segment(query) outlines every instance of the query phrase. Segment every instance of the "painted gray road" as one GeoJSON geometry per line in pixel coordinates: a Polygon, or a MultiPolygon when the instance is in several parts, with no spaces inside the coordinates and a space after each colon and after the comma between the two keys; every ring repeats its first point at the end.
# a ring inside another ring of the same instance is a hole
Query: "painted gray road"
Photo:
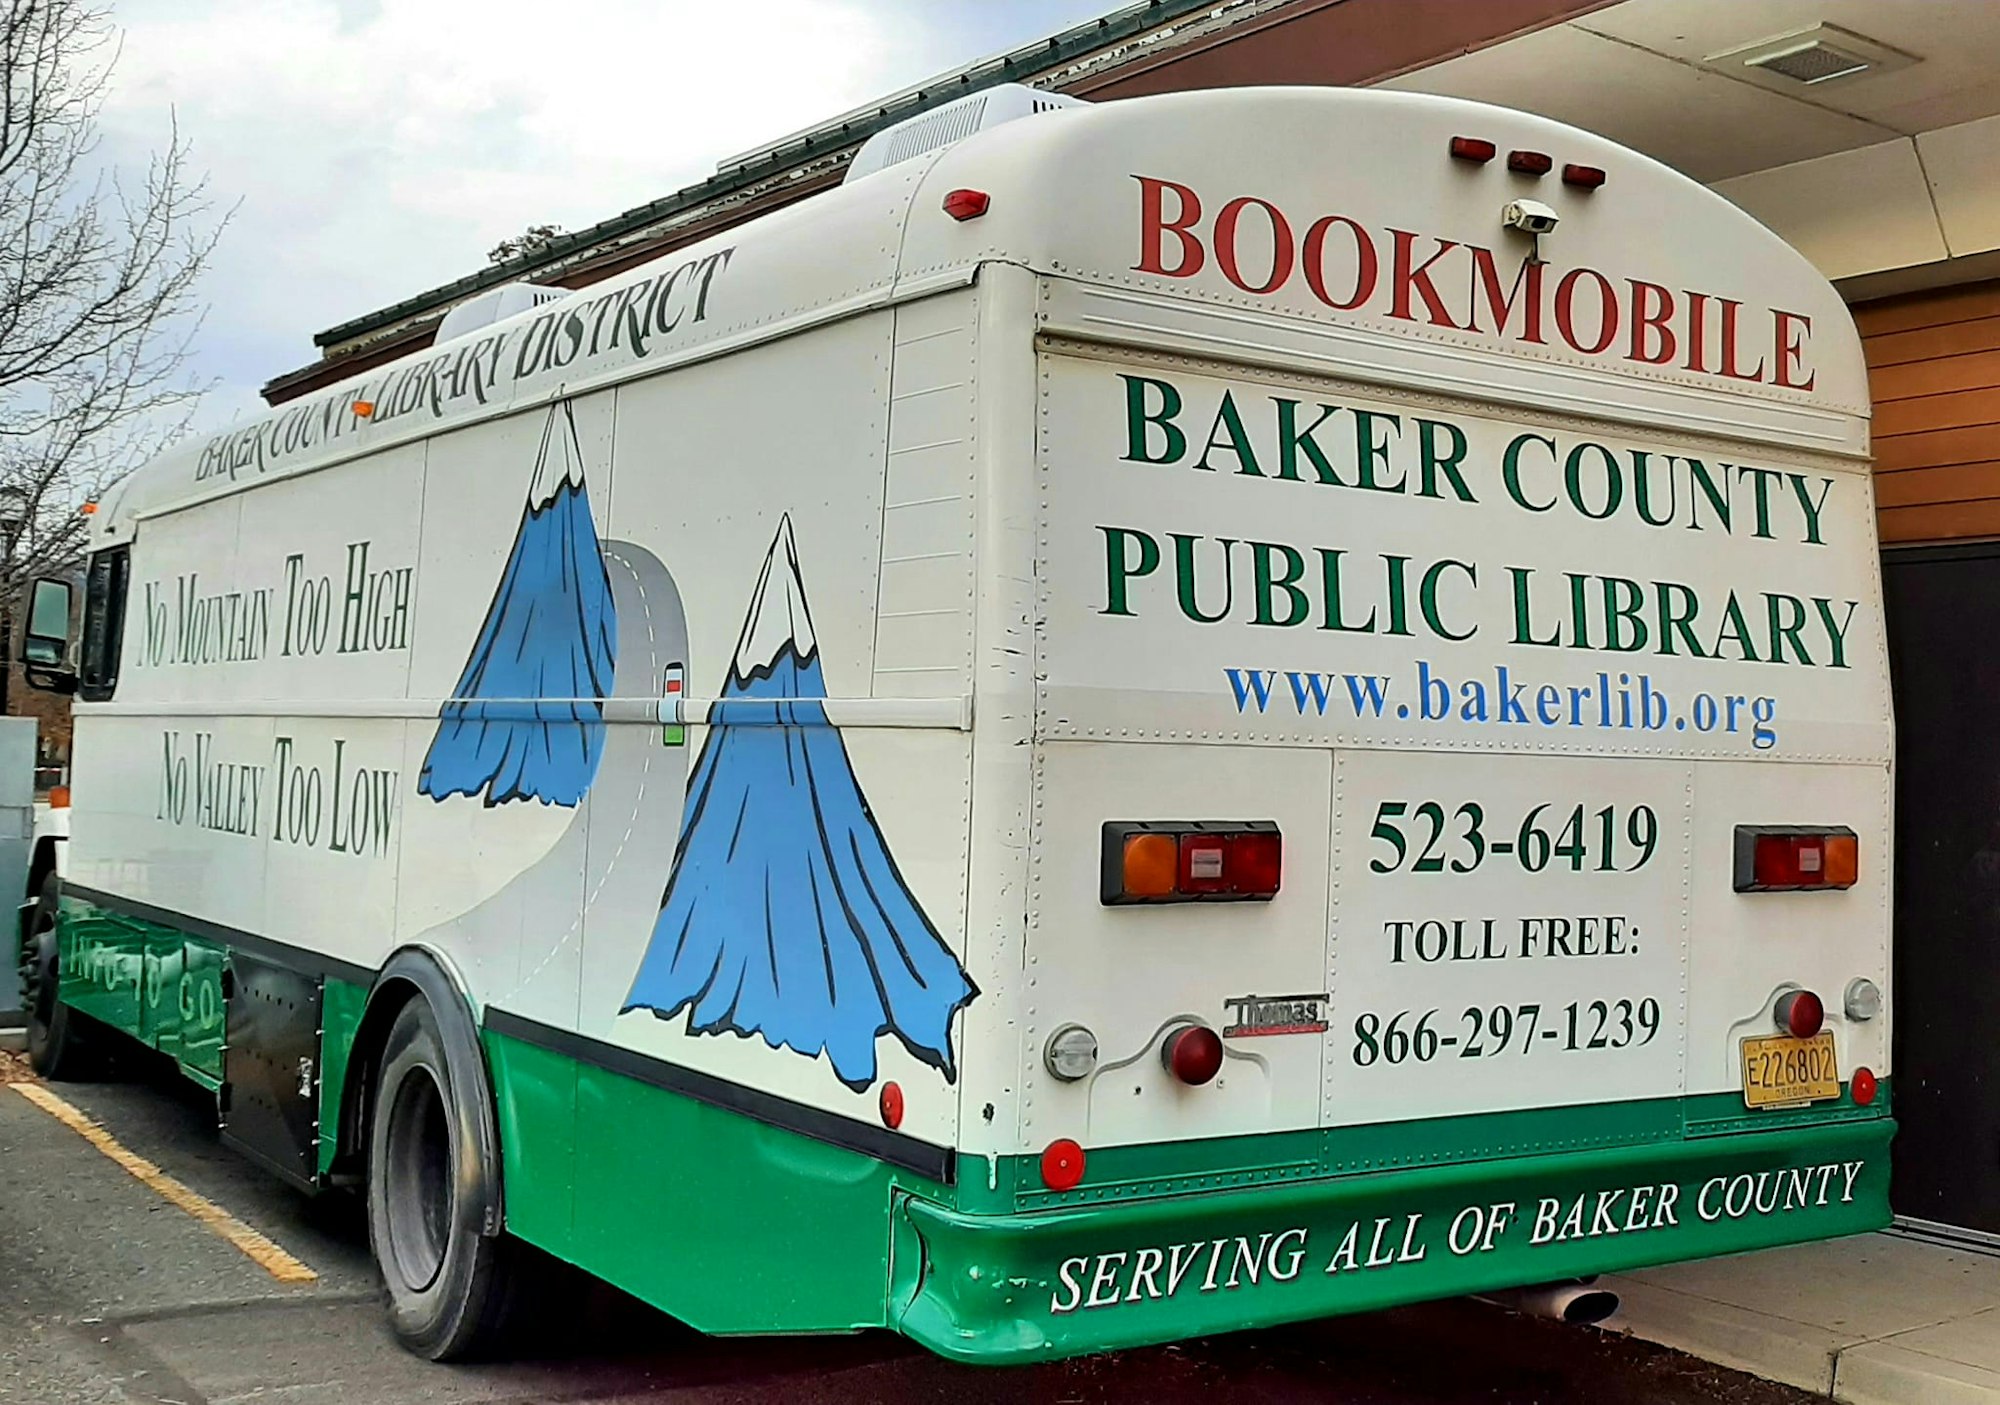
{"type": "Polygon", "coordinates": [[[340,1196],[309,1200],[242,1162],[215,1141],[208,1102],[170,1078],[148,1073],[134,1082],[54,1085],[127,1147],[271,1238],[320,1274],[317,1283],[287,1287],[7,1086],[0,1086],[0,1405],[527,1405],[531,1402],[734,1404],[741,1402],[927,1402],[1004,1405],[1050,1402],[1338,1402],[1342,1405],[1711,1405],[1796,1405],[1812,1398],[1609,1334],[1516,1317],[1464,1300],[1020,1370],[983,1370],[946,1364],[885,1333],[814,1339],[706,1339],[607,1289],[558,1273],[547,1304],[520,1338],[517,1360],[469,1367],[437,1367],[405,1355],[386,1334],[360,1216],[340,1196]]]}

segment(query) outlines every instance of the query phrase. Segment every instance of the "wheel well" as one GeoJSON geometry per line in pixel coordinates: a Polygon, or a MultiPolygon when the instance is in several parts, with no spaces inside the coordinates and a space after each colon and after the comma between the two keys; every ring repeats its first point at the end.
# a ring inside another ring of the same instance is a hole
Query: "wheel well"
{"type": "Polygon", "coordinates": [[[57,868],[56,847],[62,840],[45,837],[37,841],[32,854],[25,895],[29,899],[36,898],[47,875],[57,868]]]}
{"type": "Polygon", "coordinates": [[[412,999],[425,1000],[436,1018],[455,1089],[452,1114],[462,1133],[480,1149],[481,1184],[473,1188],[483,1205],[484,1233],[499,1234],[503,1221],[500,1178],[500,1152],[492,1085],[471,1004],[461,987],[436,956],[422,948],[406,948],[392,955],[375,981],[350,1050],[342,1085],[337,1142],[331,1172],[335,1181],[356,1186],[365,1180],[370,1117],[386,1039],[399,1011],[412,999]]]}
{"type": "Polygon", "coordinates": [[[417,987],[405,981],[376,982],[349,1050],[340,1096],[336,1148],[330,1171],[334,1181],[358,1185],[365,1177],[368,1136],[368,1120],[374,1101],[374,1091],[386,1036],[402,1006],[418,995],[417,987]]]}

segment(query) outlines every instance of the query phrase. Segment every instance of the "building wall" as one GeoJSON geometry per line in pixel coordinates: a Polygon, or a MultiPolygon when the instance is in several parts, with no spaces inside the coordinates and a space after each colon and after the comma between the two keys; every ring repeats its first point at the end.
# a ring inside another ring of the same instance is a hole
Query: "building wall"
{"type": "Polygon", "coordinates": [[[2000,536],[2000,280],[1894,297],[1856,307],[1855,318],[1863,336],[1875,406],[1874,436],[1880,533],[1885,546],[2000,536]]]}

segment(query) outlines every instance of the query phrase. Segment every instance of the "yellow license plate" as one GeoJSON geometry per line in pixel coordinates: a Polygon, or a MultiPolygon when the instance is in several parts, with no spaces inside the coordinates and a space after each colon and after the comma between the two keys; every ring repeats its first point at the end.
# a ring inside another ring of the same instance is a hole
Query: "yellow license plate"
{"type": "Polygon", "coordinates": [[[1746,1038],[1741,1043],[1744,1098],[1750,1108],[1799,1106],[1840,1097],[1840,1087],[1832,1032],[1828,1031],[1809,1038],[1775,1035],[1746,1038]]]}

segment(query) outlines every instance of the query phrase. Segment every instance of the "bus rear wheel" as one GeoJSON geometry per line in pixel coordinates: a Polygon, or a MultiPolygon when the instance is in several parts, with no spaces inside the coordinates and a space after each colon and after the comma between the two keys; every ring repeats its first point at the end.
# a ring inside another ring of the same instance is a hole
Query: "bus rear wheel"
{"type": "Polygon", "coordinates": [[[515,1246],[501,1234],[486,1234],[481,1207],[462,1190],[495,1168],[480,1167],[480,1140],[468,1130],[486,1089],[455,1073],[434,1011],[420,995],[398,1010],[383,1045],[368,1133],[367,1202],[371,1246],[388,1290],[392,1329],[406,1349],[435,1361],[463,1359],[491,1352],[510,1317],[517,1279],[515,1246]]]}
{"type": "Polygon", "coordinates": [[[87,1019],[59,1000],[59,944],[56,922],[60,882],[52,872],[46,876],[21,940],[20,983],[26,1028],[27,1054],[37,1074],[58,1081],[84,1077],[94,1070],[85,1027],[87,1019]]]}

